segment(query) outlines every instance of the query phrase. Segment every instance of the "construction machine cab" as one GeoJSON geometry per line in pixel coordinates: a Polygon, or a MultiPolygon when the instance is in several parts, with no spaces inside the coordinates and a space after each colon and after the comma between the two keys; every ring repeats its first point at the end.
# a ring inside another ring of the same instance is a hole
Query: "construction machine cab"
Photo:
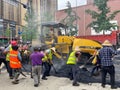
{"type": "Polygon", "coordinates": [[[41,39],[40,39],[42,43],[48,43],[49,42],[50,43],[51,42],[51,44],[54,43],[54,42],[57,43],[57,36],[60,36],[60,35],[66,35],[66,28],[68,27],[61,23],[57,23],[57,22],[46,22],[46,23],[43,23],[41,24],[41,35],[40,36],[41,39]],[[52,41],[54,39],[54,41],[52,41]],[[47,42],[47,41],[49,41],[47,42]],[[45,42],[46,41],[46,42],[45,42]]]}

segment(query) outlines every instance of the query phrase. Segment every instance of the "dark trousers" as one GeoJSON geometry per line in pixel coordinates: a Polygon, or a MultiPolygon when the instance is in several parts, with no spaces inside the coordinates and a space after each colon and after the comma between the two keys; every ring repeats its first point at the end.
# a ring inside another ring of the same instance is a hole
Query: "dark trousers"
{"type": "Polygon", "coordinates": [[[110,76],[110,80],[111,86],[114,86],[115,84],[115,69],[113,65],[111,66],[103,66],[102,69],[102,85],[105,85],[106,83],[106,76],[108,72],[110,76]]]}
{"type": "Polygon", "coordinates": [[[3,62],[6,68],[8,73],[9,73],[9,67],[6,60],[4,58],[0,58],[0,67],[3,62]]]}
{"type": "Polygon", "coordinates": [[[68,64],[69,71],[68,75],[69,73],[69,77],[72,81],[73,78],[73,84],[76,84],[78,80],[78,71],[79,69],[77,65],[71,65],[73,64],[69,65],[68,64]]]}
{"type": "Polygon", "coordinates": [[[8,72],[10,77],[11,77],[15,76],[13,74],[13,70],[10,66],[9,60],[8,62],[7,60],[8,72]]]}
{"type": "Polygon", "coordinates": [[[41,77],[45,78],[45,77],[50,75],[51,65],[49,63],[45,62],[43,62],[43,64],[44,70],[43,68],[44,72],[43,70],[43,76],[41,77]]]}

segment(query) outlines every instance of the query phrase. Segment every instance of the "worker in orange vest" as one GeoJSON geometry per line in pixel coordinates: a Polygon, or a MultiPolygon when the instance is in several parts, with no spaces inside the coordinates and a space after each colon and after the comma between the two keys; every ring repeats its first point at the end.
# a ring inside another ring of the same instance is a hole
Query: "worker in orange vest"
{"type": "Polygon", "coordinates": [[[22,59],[20,54],[18,50],[18,46],[12,46],[12,50],[10,52],[10,57],[9,55],[10,63],[10,67],[14,70],[15,76],[14,77],[14,81],[11,82],[14,84],[18,84],[19,82],[18,78],[20,74],[22,65],[21,66],[21,61],[22,59]]]}
{"type": "Polygon", "coordinates": [[[9,57],[9,53],[12,49],[12,46],[16,46],[17,45],[17,41],[13,40],[12,40],[9,45],[10,46],[6,47],[3,53],[6,54],[6,60],[8,68],[8,71],[10,79],[13,79],[14,78],[14,74],[12,68],[10,68],[10,62],[9,57]]]}

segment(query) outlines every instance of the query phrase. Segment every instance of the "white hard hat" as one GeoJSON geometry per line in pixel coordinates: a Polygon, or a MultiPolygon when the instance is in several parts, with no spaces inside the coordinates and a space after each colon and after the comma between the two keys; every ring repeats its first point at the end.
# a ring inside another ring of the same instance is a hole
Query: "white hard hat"
{"type": "Polygon", "coordinates": [[[77,45],[74,50],[75,51],[81,51],[79,47],[77,45]]]}
{"type": "Polygon", "coordinates": [[[53,47],[49,49],[53,50],[55,52],[56,52],[55,47],[53,47]]]}

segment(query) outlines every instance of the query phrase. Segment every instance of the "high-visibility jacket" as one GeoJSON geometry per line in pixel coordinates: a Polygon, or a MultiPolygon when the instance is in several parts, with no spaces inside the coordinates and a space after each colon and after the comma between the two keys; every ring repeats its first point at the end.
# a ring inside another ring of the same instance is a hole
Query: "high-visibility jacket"
{"type": "Polygon", "coordinates": [[[18,53],[20,52],[16,51],[12,50],[11,52],[10,50],[10,57],[9,55],[10,61],[10,67],[13,68],[21,68],[22,66],[20,60],[18,58],[18,53]]]}
{"type": "Polygon", "coordinates": [[[74,64],[72,65],[76,64],[76,59],[77,59],[75,55],[75,52],[77,51],[72,51],[74,52],[71,52],[67,62],[67,64],[74,64]]]}
{"type": "Polygon", "coordinates": [[[53,56],[51,49],[48,55],[48,57],[51,61],[52,59],[52,54],[53,56]]]}
{"type": "Polygon", "coordinates": [[[45,55],[42,59],[43,62],[47,62],[48,60],[47,56],[45,55]]]}
{"type": "MultiPolygon", "coordinates": [[[[6,61],[10,61],[9,56],[9,52],[8,52],[6,56],[6,61]]],[[[12,45],[9,46],[10,50],[8,51],[11,51],[12,49],[12,45]]]]}
{"type": "Polygon", "coordinates": [[[45,57],[41,59],[43,60],[41,61],[51,63],[52,57],[53,53],[52,55],[51,49],[50,52],[44,56],[45,57]]]}
{"type": "Polygon", "coordinates": [[[94,54],[94,57],[92,61],[92,64],[97,65],[95,64],[100,64],[100,58],[98,57],[99,51],[97,49],[94,54]]]}

